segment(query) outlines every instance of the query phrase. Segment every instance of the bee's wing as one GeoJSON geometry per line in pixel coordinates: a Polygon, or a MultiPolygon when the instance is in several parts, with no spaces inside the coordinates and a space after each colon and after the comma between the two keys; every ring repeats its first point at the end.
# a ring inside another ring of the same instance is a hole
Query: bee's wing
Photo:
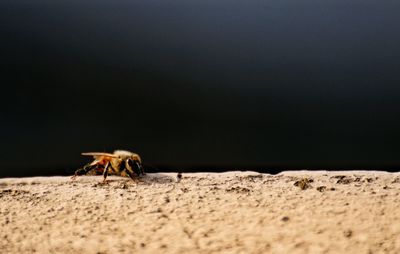
{"type": "Polygon", "coordinates": [[[117,158],[119,157],[115,155],[110,153],[96,152],[88,152],[86,153],[82,153],[82,155],[87,156],[93,156],[95,158],[102,157],[106,157],[117,158]]]}

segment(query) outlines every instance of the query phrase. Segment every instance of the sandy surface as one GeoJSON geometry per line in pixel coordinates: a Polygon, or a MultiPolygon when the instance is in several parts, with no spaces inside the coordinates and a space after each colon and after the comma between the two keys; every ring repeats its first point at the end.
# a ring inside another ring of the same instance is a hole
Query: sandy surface
{"type": "Polygon", "coordinates": [[[111,177],[109,184],[99,184],[102,176],[83,176],[72,182],[68,177],[9,178],[0,180],[0,253],[7,253],[203,253],[400,253],[400,173],[349,171],[345,172],[299,171],[282,173],[278,175],[259,174],[254,172],[202,173],[184,174],[180,182],[176,183],[176,174],[149,174],[138,184],[127,178],[111,177]]]}

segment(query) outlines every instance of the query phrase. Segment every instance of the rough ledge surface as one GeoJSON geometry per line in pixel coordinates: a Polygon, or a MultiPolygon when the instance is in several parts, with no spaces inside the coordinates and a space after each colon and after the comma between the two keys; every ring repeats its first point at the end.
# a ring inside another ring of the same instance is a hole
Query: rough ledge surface
{"type": "Polygon", "coordinates": [[[253,172],[201,173],[183,174],[181,181],[177,183],[176,174],[170,173],[149,174],[139,183],[120,177],[110,177],[108,184],[100,184],[101,176],[88,176],[72,181],[67,177],[0,178],[0,249],[5,253],[213,253],[400,253],[400,174],[375,171],[342,171],[338,172],[318,171],[294,171],[272,175],[253,172]]]}

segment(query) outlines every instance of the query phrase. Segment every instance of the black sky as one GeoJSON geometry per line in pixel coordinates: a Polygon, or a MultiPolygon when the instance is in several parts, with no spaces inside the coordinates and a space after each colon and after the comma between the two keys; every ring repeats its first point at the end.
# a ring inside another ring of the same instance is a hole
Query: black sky
{"type": "Polygon", "coordinates": [[[256,168],[260,170],[279,167],[308,168],[394,168],[400,165],[400,122],[399,118],[400,106],[400,1],[345,0],[319,1],[314,0],[232,1],[135,0],[127,1],[54,1],[0,0],[0,42],[2,99],[0,103],[0,151],[1,175],[40,174],[39,169],[56,168],[65,173],[86,160],[78,155],[83,151],[111,151],[117,147],[140,152],[146,164],[176,168],[201,168],[207,166],[226,168],[256,168]]]}

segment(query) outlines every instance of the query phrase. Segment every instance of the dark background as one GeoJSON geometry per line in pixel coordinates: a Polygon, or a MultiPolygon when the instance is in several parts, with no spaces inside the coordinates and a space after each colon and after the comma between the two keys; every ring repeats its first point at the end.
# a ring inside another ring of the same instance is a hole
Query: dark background
{"type": "Polygon", "coordinates": [[[283,169],[376,169],[397,170],[400,165],[400,100],[400,1],[393,0],[146,0],[0,0],[1,113],[0,117],[0,176],[70,174],[87,159],[79,155],[86,151],[112,151],[117,148],[131,150],[140,154],[148,171],[167,170],[214,170],[249,169],[267,172],[276,172],[283,169]]]}

